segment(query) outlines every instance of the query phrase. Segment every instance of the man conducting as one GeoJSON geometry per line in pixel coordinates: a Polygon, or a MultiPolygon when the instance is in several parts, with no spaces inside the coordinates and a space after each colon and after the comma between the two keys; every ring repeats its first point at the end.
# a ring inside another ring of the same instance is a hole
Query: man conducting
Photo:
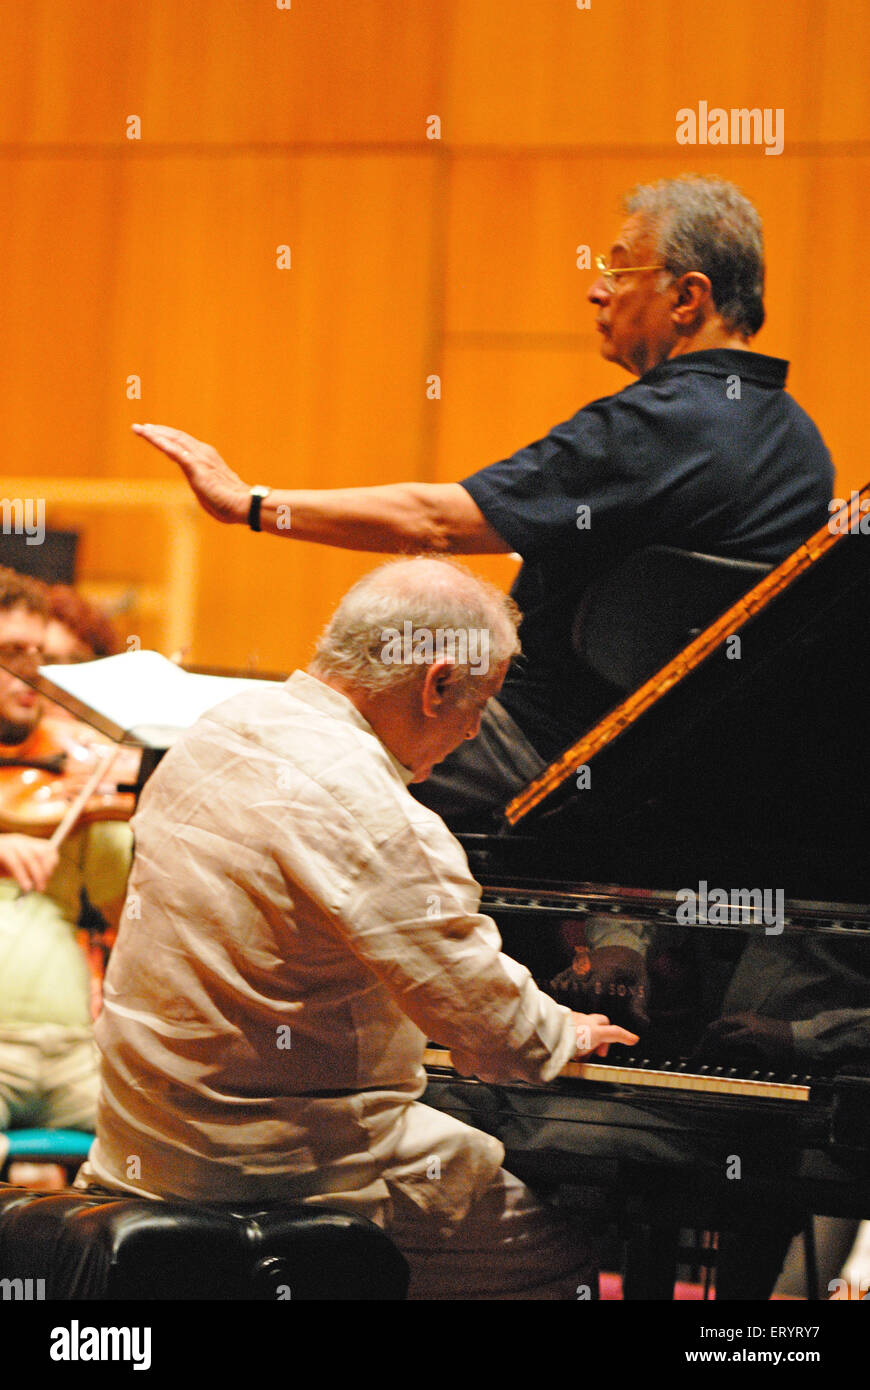
{"type": "Polygon", "coordinates": [[[759,213],[735,186],[717,179],[688,176],[634,189],[624,200],[625,219],[589,293],[604,357],[639,378],[614,395],[593,401],[538,442],[453,484],[418,483],[331,490],[250,489],[212,448],[181,432],[155,425],[133,427],[180,464],[203,507],[215,518],[295,539],[372,551],[520,552],[524,563],[512,592],[522,612],[523,660],[512,665],[498,700],[490,702],[478,739],[458,750],[436,773],[420,796],[452,822],[490,815],[613,705],[616,696],[571,653],[571,623],[584,592],[631,553],[655,544],[746,560],[777,563],[828,520],[833,474],[830,456],[813,422],[785,391],[788,362],[748,350],[763,322],[764,254],[759,213]]]}
{"type": "Polygon", "coordinates": [[[308,671],[232,699],[209,712],[171,749],[145,788],[134,824],[136,849],[125,915],[107,975],[97,1036],[103,1059],[97,1138],[78,1182],[155,1197],[219,1202],[310,1200],[358,1211],[383,1223],[411,1264],[411,1297],[577,1297],[578,1284],[594,1285],[594,1266],[579,1232],[500,1167],[505,1152],[496,1140],[418,1102],[426,1083],[421,1057],[428,1037],[450,1048],[458,1068],[494,1080],[550,1081],[570,1058],[638,1040],[600,1015],[574,1014],[541,992],[523,967],[504,955],[494,922],[478,913],[480,893],[460,846],[439,817],[408,793],[462,740],[472,738],[518,647],[513,601],[445,559],[419,557],[378,568],[349,591],[327,627],[308,671]]]}

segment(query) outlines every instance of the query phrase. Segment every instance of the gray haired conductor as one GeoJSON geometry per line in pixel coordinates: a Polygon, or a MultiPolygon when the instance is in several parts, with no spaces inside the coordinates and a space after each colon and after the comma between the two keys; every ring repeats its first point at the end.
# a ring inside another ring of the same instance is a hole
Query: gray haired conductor
{"type": "MultiPolygon", "coordinates": [[[[286,487],[280,477],[259,495],[209,446],[179,431],[152,424],[133,428],[179,463],[203,507],[217,519],[297,539],[363,550],[474,553],[518,552],[524,561],[511,593],[522,611],[522,662],[513,660],[498,698],[490,700],[477,737],[444,761],[418,795],[456,827],[485,827],[509,798],[616,702],[614,689],[581,664],[571,647],[574,614],[588,588],[634,552],[654,544],[751,561],[778,563],[828,520],[833,478],[832,460],[816,426],[785,390],[788,362],[753,351],[750,343],[764,322],[764,256],[760,215],[738,188],[719,179],[690,175],[635,188],[624,198],[622,222],[587,294],[602,355],[635,378],[616,394],[592,401],[536,442],[455,482],[306,491],[286,487]],[[277,517],[290,506],[293,528],[280,530],[277,517]]],[[[600,949],[631,946],[616,927],[594,944],[600,949]]],[[[601,984],[594,950],[589,985],[601,984]]],[[[261,465],[253,458],[244,467],[256,478],[261,465]]]]}
{"type": "Polygon", "coordinates": [[[367,575],[345,597],[325,631],[309,669],[235,697],[210,711],[172,747],[146,786],[133,824],[136,849],[128,893],[136,899],[135,921],[124,918],[107,974],[97,1039],[102,1055],[97,1137],[79,1183],[154,1198],[220,1203],[305,1200],[361,1213],[383,1224],[409,1261],[414,1298],[575,1298],[581,1285],[594,1296],[597,1277],[593,1249],[582,1229],[542,1204],[524,1184],[502,1169],[504,1149],[497,1140],[422,1104],[426,1039],[447,1045],[458,1068],[491,1080],[549,1081],[572,1059],[638,1040],[601,1014],[574,1013],[539,990],[525,967],[503,954],[496,925],[479,911],[480,893],[461,847],[439,816],[408,793],[462,740],[473,738],[518,646],[514,602],[446,559],[421,557],[391,562],[367,575]],[[383,661],[384,632],[407,624],[417,633],[487,633],[488,670],[433,647],[430,659],[383,661]]]}

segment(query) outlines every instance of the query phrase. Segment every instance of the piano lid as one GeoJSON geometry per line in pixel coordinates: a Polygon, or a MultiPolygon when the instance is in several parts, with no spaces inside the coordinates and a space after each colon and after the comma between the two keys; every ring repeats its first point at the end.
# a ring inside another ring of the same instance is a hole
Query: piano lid
{"type": "Polygon", "coordinates": [[[668,885],[693,872],[709,877],[714,868],[753,874],[749,882],[780,881],[784,873],[794,896],[870,897],[866,847],[870,745],[867,723],[870,695],[870,483],[846,507],[730,607],[666,665],[601,719],[507,805],[504,824],[553,847],[553,862],[564,852],[566,838],[584,865],[583,878],[625,878],[626,863],[632,864],[632,880],[668,885]]]}

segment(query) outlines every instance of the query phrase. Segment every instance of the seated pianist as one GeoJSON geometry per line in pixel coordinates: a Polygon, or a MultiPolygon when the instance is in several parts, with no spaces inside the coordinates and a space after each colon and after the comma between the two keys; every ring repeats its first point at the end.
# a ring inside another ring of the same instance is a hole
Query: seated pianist
{"type": "Polygon", "coordinates": [[[413,1298],[571,1298],[597,1296],[597,1273],[591,1239],[578,1222],[545,1206],[503,1167],[500,1142],[419,1102],[427,1081],[421,1061],[428,1037],[448,1046],[458,1067],[491,1080],[549,1081],[572,1059],[638,1040],[603,1016],[574,1013],[539,990],[526,968],[503,954],[495,923],[478,912],[480,894],[461,847],[439,817],[408,792],[453,746],[474,735],[518,645],[513,601],[445,559],[396,560],[370,573],[347,594],[324,632],[309,670],[295,672],[284,686],[242,694],[211,710],[171,748],[146,786],[134,821],[135,853],[126,907],[106,978],[96,1035],[102,1058],[96,1138],[76,1185],[149,1197],[211,1203],[309,1201],[364,1214],[382,1224],[410,1263],[413,1298]],[[415,634],[473,628],[488,658],[472,667],[438,650],[415,664],[384,640],[411,620],[415,634]]]}

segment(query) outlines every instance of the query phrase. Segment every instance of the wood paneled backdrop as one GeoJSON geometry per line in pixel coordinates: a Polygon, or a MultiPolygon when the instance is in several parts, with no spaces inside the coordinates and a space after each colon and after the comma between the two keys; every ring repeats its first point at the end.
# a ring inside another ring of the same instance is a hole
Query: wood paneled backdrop
{"type": "MultiPolygon", "coordinates": [[[[3,0],[0,104],[0,217],[4,310],[0,392],[7,473],[171,478],[172,466],[128,431],[136,418],[177,425],[215,444],[248,481],[310,487],[416,478],[452,481],[539,436],[590,399],[621,388],[630,378],[600,359],[585,294],[592,277],[575,267],[575,246],[608,247],[619,220],[618,195],[634,183],[693,170],[735,179],[758,204],[766,224],[769,316],[758,348],[793,359],[790,389],[818,422],[837,461],[841,490],[866,481],[868,230],[870,214],[870,6],[854,0],[594,0],[582,11],[573,0],[293,0],[289,8],[262,0],[3,0]],[[783,109],[785,152],[766,156],[762,148],[677,145],[676,111],[699,104],[783,109]],[[429,375],[442,377],[441,400],[426,399],[429,375]],[[276,267],[276,247],[291,246],[291,269],[276,267]],[[141,377],[142,401],[126,398],[130,375],[141,377]],[[427,139],[427,119],[440,118],[441,140],[427,139]],[[141,139],[127,139],[129,116],[141,120],[141,139]]],[[[316,634],[343,589],[377,559],[230,530],[201,517],[203,569],[191,656],[198,661],[287,669],[306,661],[316,634]]],[[[120,515],[87,521],[82,559],[84,576],[154,580],[159,546],[156,523],[120,515]]],[[[507,583],[513,562],[501,557],[471,563],[507,583]]]]}

